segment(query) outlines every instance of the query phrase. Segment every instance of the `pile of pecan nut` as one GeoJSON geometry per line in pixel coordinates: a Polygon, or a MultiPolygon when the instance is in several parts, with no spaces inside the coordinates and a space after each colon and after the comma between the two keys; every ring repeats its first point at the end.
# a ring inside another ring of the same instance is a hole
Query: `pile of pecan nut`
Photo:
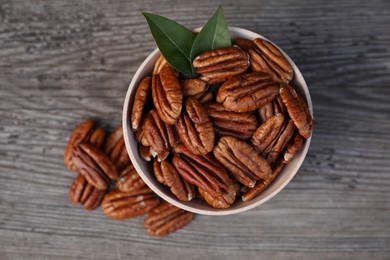
{"type": "Polygon", "coordinates": [[[148,234],[155,236],[164,236],[190,223],[194,215],[165,202],[161,203],[158,197],[147,187],[134,168],[130,161],[123,138],[122,127],[116,128],[106,141],[106,132],[101,128],[95,128],[95,123],[91,120],[87,120],[75,128],[66,147],[64,155],[64,161],[69,170],[79,172],[72,184],[69,193],[69,198],[73,204],[80,203],[86,210],[92,210],[101,205],[105,215],[114,219],[125,219],[148,214],[144,221],[144,226],[148,234]]]}
{"type": "Polygon", "coordinates": [[[307,105],[290,83],[294,76],[293,68],[283,54],[271,43],[262,39],[249,40],[237,39],[232,47],[206,51],[194,59],[193,64],[199,77],[195,78],[187,78],[173,69],[161,55],[156,62],[152,74],[144,78],[136,91],[131,114],[131,127],[139,144],[139,154],[147,161],[153,160],[154,175],[159,182],[169,187],[170,191],[181,201],[189,201],[197,197],[202,199],[213,208],[229,208],[239,196],[245,202],[251,200],[263,191],[277,176],[303,146],[304,140],[312,135],[312,118],[307,105]]]}

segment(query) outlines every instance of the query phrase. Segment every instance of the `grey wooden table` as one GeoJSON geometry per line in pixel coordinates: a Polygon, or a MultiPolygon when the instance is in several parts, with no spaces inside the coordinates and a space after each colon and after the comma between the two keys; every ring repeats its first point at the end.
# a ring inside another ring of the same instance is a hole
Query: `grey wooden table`
{"type": "Polygon", "coordinates": [[[174,18],[190,28],[201,26],[216,8],[218,1],[167,1],[49,0],[0,0],[0,259],[204,259],[390,259],[390,4],[389,0],[351,1],[308,0],[304,1],[222,1],[229,25],[247,28],[270,38],[285,50],[300,68],[308,83],[314,104],[315,130],[309,153],[299,173],[281,193],[260,207],[242,214],[221,217],[197,216],[187,228],[161,239],[150,238],[144,231],[141,218],[121,222],[108,219],[99,210],[87,213],[81,208],[72,206],[67,196],[69,186],[74,175],[66,170],[63,164],[63,151],[68,137],[75,124],[86,118],[100,118],[100,124],[110,129],[120,124],[122,106],[128,85],[137,67],[155,46],[141,12],[147,11],[174,18]]]}

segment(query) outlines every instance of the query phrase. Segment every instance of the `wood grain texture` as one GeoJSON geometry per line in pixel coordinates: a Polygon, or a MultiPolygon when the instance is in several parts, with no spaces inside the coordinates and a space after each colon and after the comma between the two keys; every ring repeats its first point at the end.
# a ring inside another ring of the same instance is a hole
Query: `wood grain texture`
{"type": "Polygon", "coordinates": [[[263,259],[390,259],[390,4],[387,0],[353,1],[300,0],[268,1],[190,1],[167,0],[163,1],[53,0],[0,0],[0,259],[263,259]],[[76,123],[88,118],[100,118],[99,124],[111,130],[120,123],[122,106],[127,87],[137,67],[155,46],[146,24],[140,12],[147,11],[170,17],[191,28],[201,26],[221,2],[229,25],[247,28],[270,38],[287,52],[296,63],[306,79],[313,99],[315,123],[313,141],[307,157],[299,173],[281,193],[262,206],[243,214],[220,217],[198,216],[188,227],[162,239],[151,238],[144,232],[141,218],[119,222],[107,219],[99,209],[93,212],[86,212],[68,202],[67,192],[74,174],[66,171],[62,158],[67,139],[76,123]]]}

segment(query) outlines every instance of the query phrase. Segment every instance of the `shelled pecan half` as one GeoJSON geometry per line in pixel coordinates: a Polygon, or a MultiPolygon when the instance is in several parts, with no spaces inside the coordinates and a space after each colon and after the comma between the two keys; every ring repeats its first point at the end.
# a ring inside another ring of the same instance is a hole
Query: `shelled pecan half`
{"type": "Polygon", "coordinates": [[[104,129],[99,127],[94,130],[90,136],[88,141],[87,142],[93,145],[98,148],[101,148],[105,141],[106,133],[104,129]]]}
{"type": "Polygon", "coordinates": [[[118,170],[119,171],[123,169],[124,167],[130,163],[130,159],[126,148],[123,136],[123,131],[121,126],[118,126],[108,138],[106,141],[105,146],[105,151],[114,164],[118,170]]]}
{"type": "Polygon", "coordinates": [[[92,210],[97,208],[100,204],[105,194],[105,190],[99,190],[87,182],[83,176],[79,174],[74,180],[70,188],[69,193],[69,197],[70,201],[74,204],[80,203],[87,210],[92,210]]]}
{"type": "Polygon", "coordinates": [[[152,117],[157,128],[164,143],[164,146],[168,149],[175,147],[178,142],[179,142],[179,138],[175,130],[175,129],[174,125],[170,125],[164,122],[163,121],[158,114],[155,109],[153,109],[149,112],[152,117]]]}
{"type": "Polygon", "coordinates": [[[157,112],[162,120],[166,123],[171,125],[175,123],[179,117],[181,112],[182,106],[182,94],[180,85],[178,79],[178,77],[175,72],[174,69],[169,66],[164,66],[161,70],[158,75],[153,75],[152,82],[152,98],[157,112]]]}
{"type": "Polygon", "coordinates": [[[164,55],[160,55],[158,59],[156,60],[155,65],[153,71],[153,75],[155,75],[159,74],[162,68],[166,66],[169,66],[168,63],[163,56],[164,55]]]}
{"type": "Polygon", "coordinates": [[[268,41],[258,38],[253,41],[254,47],[248,50],[251,60],[251,67],[253,71],[260,71],[269,73],[273,76],[274,80],[278,80],[286,83],[290,81],[293,77],[294,72],[292,66],[287,59],[278,48],[268,41]]]}
{"type": "Polygon", "coordinates": [[[133,131],[137,130],[140,124],[142,117],[145,105],[148,95],[151,83],[151,78],[152,77],[148,76],[142,80],[137,89],[134,99],[131,115],[131,127],[133,131]]]}
{"type": "Polygon", "coordinates": [[[169,154],[169,148],[165,145],[166,143],[163,137],[164,133],[161,133],[156,125],[155,121],[150,113],[148,113],[144,118],[142,123],[142,127],[141,134],[142,132],[141,143],[142,145],[150,147],[150,153],[153,157],[157,155],[160,161],[164,160],[169,154]]]}
{"type": "Polygon", "coordinates": [[[200,79],[193,78],[195,79],[184,79],[180,81],[181,89],[184,97],[191,96],[196,96],[202,94],[206,91],[207,86],[206,82],[200,79]]]}
{"type": "Polygon", "coordinates": [[[179,200],[184,201],[188,201],[192,200],[195,196],[194,187],[181,177],[174,166],[169,161],[165,160],[160,163],[156,159],[153,162],[153,170],[157,180],[161,183],[169,187],[171,191],[179,200]]]}
{"type": "Polygon", "coordinates": [[[144,118],[140,128],[136,134],[137,138],[143,146],[151,147],[148,153],[146,149],[147,148],[143,148],[141,155],[145,156],[145,158],[149,158],[149,155],[155,158],[156,154],[159,161],[163,161],[168,156],[170,151],[172,147],[176,146],[179,141],[176,131],[173,125],[170,125],[162,121],[155,109],[152,109],[144,118]]]}
{"type": "Polygon", "coordinates": [[[196,69],[196,72],[200,74],[200,79],[206,82],[210,85],[223,82],[230,78],[234,76],[242,73],[246,71],[249,66],[249,58],[248,54],[236,46],[232,46],[234,47],[223,48],[204,52],[194,59],[193,65],[196,69]]]}
{"type": "Polygon", "coordinates": [[[103,150],[107,155],[111,154],[112,152],[115,148],[116,144],[120,142],[121,139],[123,139],[123,130],[121,126],[118,127],[114,129],[114,130],[107,139],[104,145],[103,150]]]}
{"type": "Polygon", "coordinates": [[[294,138],[293,138],[287,146],[287,148],[283,156],[283,162],[287,164],[287,163],[291,162],[294,157],[298,151],[299,152],[302,149],[303,145],[303,137],[298,133],[297,132],[294,138]]]}
{"type": "Polygon", "coordinates": [[[294,124],[291,119],[285,124],[284,128],[281,133],[278,137],[275,143],[270,151],[267,155],[266,160],[270,163],[274,162],[278,158],[282,151],[284,151],[292,137],[296,128],[294,124]]]}
{"type": "Polygon", "coordinates": [[[223,106],[229,110],[237,112],[249,112],[255,110],[260,107],[273,100],[278,95],[279,86],[273,82],[269,74],[260,72],[248,73],[236,76],[223,83],[219,89],[216,97],[216,101],[223,104],[223,106]]]}
{"type": "Polygon", "coordinates": [[[204,104],[204,108],[205,107],[213,124],[215,130],[217,134],[221,135],[229,135],[245,140],[251,138],[251,137],[256,129],[258,124],[256,117],[253,113],[248,112],[244,113],[235,112],[227,110],[222,104],[215,102],[211,102],[204,104]]]}
{"type": "Polygon", "coordinates": [[[214,145],[214,141],[215,135],[213,126],[206,110],[198,100],[193,97],[188,97],[185,101],[185,108],[183,112],[176,125],[176,128],[179,138],[190,151],[196,154],[206,154],[211,151],[214,145]]]}
{"type": "Polygon", "coordinates": [[[131,192],[124,192],[117,190],[112,191],[106,194],[101,205],[104,213],[107,216],[114,219],[125,219],[134,217],[146,214],[148,212],[159,204],[159,200],[155,197],[150,189],[146,187],[145,188],[134,190],[131,192]]]}
{"type": "Polygon", "coordinates": [[[131,192],[135,190],[141,189],[147,186],[146,185],[145,183],[139,175],[131,162],[128,166],[123,169],[116,183],[116,185],[117,189],[123,192],[131,192]]]}
{"type": "Polygon", "coordinates": [[[118,177],[118,173],[116,168],[108,157],[101,150],[90,144],[86,143],[81,143],[74,149],[74,153],[73,162],[77,167],[80,173],[89,183],[95,187],[100,190],[106,190],[110,183],[110,179],[115,181],[118,177]]]}
{"type": "Polygon", "coordinates": [[[152,236],[157,236],[161,237],[173,232],[187,225],[191,222],[193,218],[193,214],[189,212],[183,210],[172,205],[167,202],[164,202],[149,212],[147,216],[144,221],[144,226],[148,234],[152,236]]]}
{"type": "Polygon", "coordinates": [[[282,171],[286,164],[282,161],[280,161],[276,163],[272,169],[272,174],[268,176],[269,177],[263,179],[259,182],[252,188],[251,188],[244,192],[242,196],[242,200],[245,202],[252,200],[254,198],[266,189],[272,182],[282,171]]]}
{"type": "Polygon", "coordinates": [[[236,183],[232,181],[228,186],[227,190],[222,192],[219,196],[214,196],[204,190],[200,188],[198,190],[201,196],[208,204],[214,208],[221,209],[225,209],[230,207],[234,202],[236,198],[236,196],[239,190],[239,184],[236,183]]]}
{"type": "Polygon", "coordinates": [[[271,117],[279,113],[284,114],[282,115],[287,115],[287,111],[285,106],[282,100],[281,99],[280,95],[277,95],[277,96],[273,101],[266,104],[258,109],[258,114],[262,122],[264,122],[271,117]]]}
{"type": "Polygon", "coordinates": [[[76,126],[69,140],[65,149],[64,156],[64,162],[68,169],[73,171],[77,171],[77,166],[73,162],[73,151],[80,143],[84,142],[88,142],[93,144],[98,147],[100,147],[104,141],[105,137],[105,132],[102,128],[98,128],[94,130],[94,120],[87,120],[82,123],[76,126]]]}
{"type": "Polygon", "coordinates": [[[205,191],[214,197],[217,197],[221,195],[223,191],[227,191],[232,182],[232,180],[225,170],[223,166],[210,154],[204,155],[198,155],[193,153],[183,145],[180,145],[175,148],[176,153],[172,160],[173,163],[179,174],[188,182],[192,184],[205,191]]]}
{"type": "Polygon", "coordinates": [[[258,109],[258,114],[261,120],[261,122],[264,122],[276,114],[274,108],[274,102],[269,102],[258,109]]]}
{"type": "Polygon", "coordinates": [[[288,114],[287,109],[284,103],[283,102],[282,97],[279,95],[277,95],[277,96],[273,102],[274,108],[274,112],[275,114],[280,113],[284,114],[282,115],[286,115],[288,114]]]}
{"type": "Polygon", "coordinates": [[[271,167],[265,158],[258,154],[256,150],[249,144],[241,140],[231,136],[222,136],[216,145],[213,150],[214,156],[239,182],[248,187],[254,187],[257,181],[268,178],[271,173],[271,167]]]}
{"type": "Polygon", "coordinates": [[[309,110],[307,105],[291,86],[288,84],[283,84],[279,92],[282,99],[287,109],[289,115],[294,122],[295,126],[297,127],[299,132],[304,138],[308,138],[311,136],[312,126],[312,117],[309,110]]]}
{"type": "Polygon", "coordinates": [[[269,118],[257,128],[252,137],[250,142],[256,150],[264,156],[268,155],[278,138],[283,130],[285,119],[285,117],[280,113],[269,118]]]}

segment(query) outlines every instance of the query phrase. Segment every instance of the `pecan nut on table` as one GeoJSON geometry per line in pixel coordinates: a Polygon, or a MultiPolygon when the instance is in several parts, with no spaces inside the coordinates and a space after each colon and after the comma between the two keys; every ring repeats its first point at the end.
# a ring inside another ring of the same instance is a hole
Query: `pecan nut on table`
{"type": "Polygon", "coordinates": [[[169,233],[173,232],[182,227],[188,224],[193,219],[193,214],[185,211],[174,206],[166,202],[165,202],[156,207],[150,211],[144,221],[144,226],[148,233],[152,236],[164,236],[169,233]]]}
{"type": "Polygon", "coordinates": [[[281,51],[267,40],[259,39],[252,40],[236,39],[233,46],[204,52],[194,59],[193,65],[198,75],[198,78],[188,78],[173,69],[161,55],[157,60],[152,73],[143,79],[136,92],[131,113],[131,127],[138,142],[141,157],[153,164],[154,174],[156,178],[162,185],[166,185],[177,199],[184,202],[194,199],[200,199],[213,208],[228,208],[240,197],[245,202],[254,198],[267,188],[301,149],[306,139],[311,136],[313,120],[305,101],[295,90],[291,82],[294,77],[293,67],[281,51]]]}
{"type": "MultiPolygon", "coordinates": [[[[185,211],[166,203],[160,203],[160,199],[148,188],[131,163],[124,143],[122,127],[117,127],[107,139],[103,128],[95,128],[95,121],[87,120],[75,128],[65,149],[64,160],[67,167],[72,170],[78,172],[69,190],[69,199],[74,204],[80,203],[87,210],[93,210],[101,205],[104,214],[109,218],[121,220],[149,214],[145,221],[145,229],[151,236],[164,236],[183,227],[192,221],[193,214],[185,211]],[[161,211],[166,209],[166,213],[161,211]]],[[[163,178],[166,183],[172,186],[173,191],[177,190],[177,184],[180,177],[164,170],[163,178]]],[[[183,191],[187,200],[194,196],[193,187],[183,180],[183,191]]],[[[161,121],[159,131],[165,131],[165,123],[161,121]]],[[[172,138],[172,147],[176,144],[172,138]]],[[[163,161],[164,166],[169,162],[163,161]]],[[[176,170],[172,165],[171,169],[176,170]]]]}

